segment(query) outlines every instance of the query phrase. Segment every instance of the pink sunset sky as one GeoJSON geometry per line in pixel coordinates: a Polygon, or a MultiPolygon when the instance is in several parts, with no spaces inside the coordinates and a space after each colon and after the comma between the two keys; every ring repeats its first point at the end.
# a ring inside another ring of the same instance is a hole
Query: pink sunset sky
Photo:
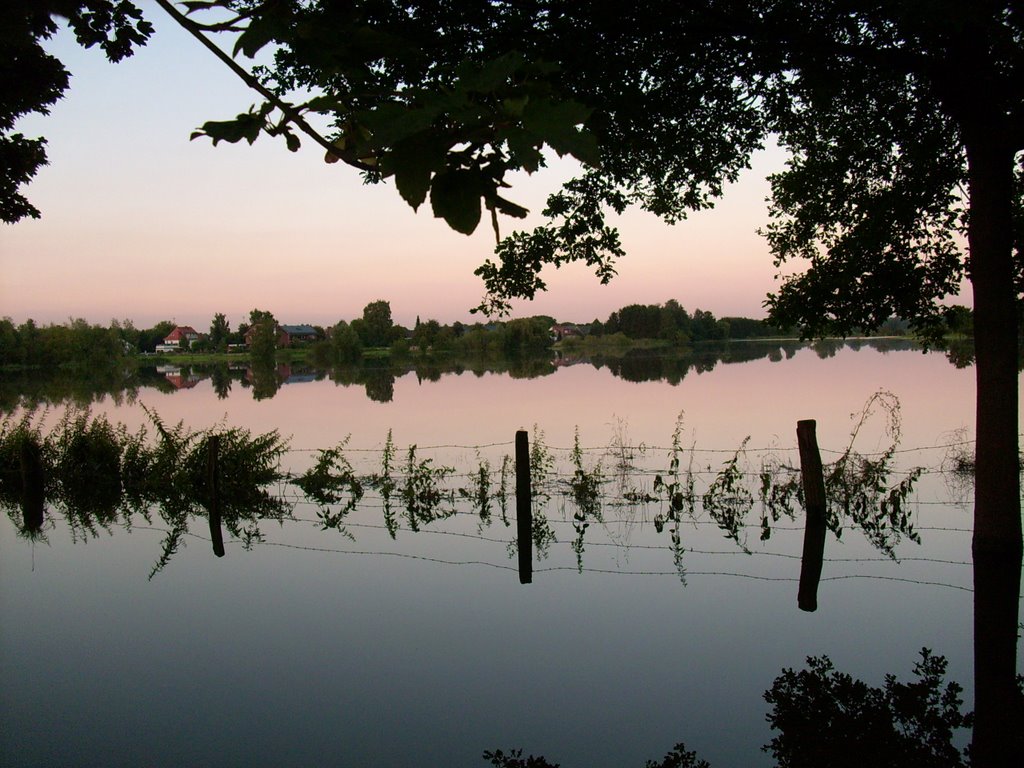
{"type": "MultiPolygon", "coordinates": [[[[293,155],[281,142],[263,136],[255,145],[212,145],[207,139],[188,140],[193,129],[207,120],[232,118],[257,100],[238,79],[151,3],[141,3],[157,31],[148,45],[120,64],[109,64],[98,50],[83,50],[65,33],[49,44],[73,74],[71,87],[49,116],[27,116],[17,127],[28,136],[47,136],[50,163],[27,188],[28,197],[42,212],[43,218],[0,227],[0,315],[48,324],[79,316],[97,324],[130,317],[140,328],[165,318],[206,330],[214,313],[224,311],[234,328],[255,307],[272,311],[281,322],[327,324],[359,316],[365,303],[388,299],[396,322],[411,324],[417,316],[447,322],[480,320],[467,311],[479,302],[484,288],[472,271],[493,253],[494,237],[486,223],[470,238],[453,232],[424,205],[417,214],[402,201],[391,183],[367,187],[353,168],[323,163],[323,151],[308,141],[293,155]]],[[[563,321],[590,321],[629,303],[661,303],[674,297],[690,310],[701,308],[722,315],[764,316],[762,302],[775,283],[775,268],[757,228],[766,224],[767,174],[783,165],[778,150],[755,156],[754,165],[714,209],[673,227],[637,210],[617,221],[627,253],[612,284],[602,287],[586,266],[574,265],[545,274],[550,289],[533,302],[517,302],[514,315],[549,314],[563,321]]],[[[574,171],[571,163],[555,160],[547,170],[516,180],[509,197],[539,212],[545,196],[574,171]]],[[[505,219],[503,232],[519,222],[505,219]]]]}

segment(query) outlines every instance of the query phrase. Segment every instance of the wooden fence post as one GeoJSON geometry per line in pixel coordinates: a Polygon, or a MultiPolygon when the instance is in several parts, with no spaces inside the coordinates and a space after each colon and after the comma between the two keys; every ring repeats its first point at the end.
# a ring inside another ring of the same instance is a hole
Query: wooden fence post
{"type": "Polygon", "coordinates": [[[518,430],[515,441],[517,534],[520,584],[532,583],[532,514],[530,460],[528,433],[523,430],[518,430]]]}
{"type": "Polygon", "coordinates": [[[39,445],[26,436],[22,440],[20,452],[20,468],[23,488],[22,499],[23,522],[25,531],[34,532],[42,529],[44,518],[45,494],[45,482],[39,445]]]}
{"type": "Polygon", "coordinates": [[[798,596],[798,607],[802,610],[812,612],[817,609],[817,592],[822,570],[825,536],[825,493],[822,464],[816,438],[816,422],[812,420],[803,420],[797,422],[797,433],[806,516],[798,596]]]}
{"type": "Polygon", "coordinates": [[[222,530],[222,522],[219,504],[219,468],[218,463],[220,435],[211,435],[208,439],[207,447],[208,453],[208,480],[209,502],[208,509],[210,531],[214,554],[218,557],[224,557],[225,551],[222,530]]]}

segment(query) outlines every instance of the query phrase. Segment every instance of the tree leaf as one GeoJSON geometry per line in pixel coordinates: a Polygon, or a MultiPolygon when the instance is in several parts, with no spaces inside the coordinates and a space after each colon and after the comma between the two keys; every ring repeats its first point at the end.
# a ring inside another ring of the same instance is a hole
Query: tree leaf
{"type": "Polygon", "coordinates": [[[394,174],[396,186],[403,199],[415,210],[424,202],[431,185],[431,174],[445,170],[448,147],[448,143],[434,136],[420,134],[400,142],[382,158],[381,171],[385,175],[394,174]]]}
{"type": "Polygon", "coordinates": [[[581,130],[576,127],[584,122],[592,114],[590,109],[574,101],[554,102],[546,98],[533,98],[523,108],[523,125],[529,131],[539,136],[560,155],[570,154],[586,164],[597,165],[599,160],[599,149],[595,138],[585,129],[581,130]]]}
{"type": "Polygon", "coordinates": [[[192,133],[189,139],[193,139],[203,136],[209,136],[215,145],[220,141],[235,143],[245,139],[249,144],[254,143],[263,127],[264,123],[258,116],[251,113],[244,113],[237,116],[234,120],[222,121],[209,121],[203,124],[199,130],[192,133]]]}
{"type": "Polygon", "coordinates": [[[225,5],[224,0],[191,0],[180,3],[186,7],[188,15],[197,10],[207,10],[225,5]]]}
{"type": "Polygon", "coordinates": [[[512,51],[504,54],[483,64],[479,69],[473,70],[468,64],[460,69],[459,76],[461,83],[465,88],[482,93],[492,93],[502,85],[525,64],[525,58],[518,51],[512,51]]]}
{"type": "Polygon", "coordinates": [[[453,169],[436,175],[430,188],[431,204],[435,217],[443,218],[456,231],[469,235],[475,230],[481,218],[481,180],[478,172],[462,169],[453,169]]]}
{"type": "Polygon", "coordinates": [[[506,215],[516,218],[524,218],[530,213],[528,209],[499,196],[494,194],[492,201],[493,206],[500,212],[506,215]]]}
{"type": "Polygon", "coordinates": [[[404,104],[400,102],[386,102],[369,111],[358,114],[357,119],[360,124],[365,126],[372,132],[374,144],[379,147],[391,145],[429,128],[438,113],[438,109],[404,104]]]}
{"type": "Polygon", "coordinates": [[[265,15],[256,15],[242,34],[237,38],[232,54],[236,58],[240,52],[249,58],[253,58],[257,52],[276,38],[280,28],[277,16],[271,12],[265,15]]]}
{"type": "Polygon", "coordinates": [[[335,96],[328,95],[324,94],[313,98],[302,104],[302,108],[317,112],[322,112],[329,111],[336,112],[345,111],[347,108],[344,102],[335,96]]]}
{"type": "Polygon", "coordinates": [[[504,137],[507,143],[513,162],[529,174],[534,172],[543,166],[543,155],[536,137],[525,130],[515,127],[507,130],[504,137]]]}

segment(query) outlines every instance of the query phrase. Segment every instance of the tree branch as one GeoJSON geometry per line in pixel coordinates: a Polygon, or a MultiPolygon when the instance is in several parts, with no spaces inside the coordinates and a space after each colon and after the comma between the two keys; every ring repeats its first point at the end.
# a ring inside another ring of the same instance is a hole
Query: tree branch
{"type": "Polygon", "coordinates": [[[249,72],[242,67],[204,35],[201,26],[181,13],[167,0],[156,0],[156,3],[182,27],[198,40],[219,59],[247,85],[259,93],[285,115],[288,122],[292,122],[304,133],[320,145],[332,156],[355,168],[366,171],[378,171],[376,167],[363,163],[356,159],[343,157],[342,151],[312,127],[295,107],[284,101],[261,83],[249,72]]]}

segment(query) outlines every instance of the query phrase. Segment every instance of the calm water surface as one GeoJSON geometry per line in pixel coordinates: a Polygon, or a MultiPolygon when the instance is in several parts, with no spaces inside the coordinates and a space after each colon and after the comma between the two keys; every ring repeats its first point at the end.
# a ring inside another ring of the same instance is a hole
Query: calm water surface
{"type": "MultiPolygon", "coordinates": [[[[817,613],[800,612],[796,604],[803,517],[777,522],[768,541],[760,541],[757,499],[738,544],[700,511],[680,526],[683,574],[673,561],[668,528],[659,534],[652,521],[661,507],[618,503],[610,482],[601,515],[587,530],[582,573],[577,568],[572,506],[556,486],[543,510],[555,539],[535,559],[533,584],[521,585],[508,547],[516,532],[495,513],[487,524],[463,502],[457,515],[411,532],[404,521],[393,540],[384,526],[380,498],[369,495],[340,530],[321,530],[315,505],[297,500],[287,521],[261,523],[262,542],[247,550],[229,537],[225,558],[214,558],[202,520],[165,568],[149,579],[167,529],[163,521],[138,519],[82,541],[56,514],[42,543],[26,541],[8,520],[0,532],[0,763],[7,765],[179,766],[190,765],[481,766],[483,749],[520,747],[566,766],[641,766],[681,741],[717,767],[770,764],[758,747],[770,740],[762,695],[783,667],[803,667],[805,656],[828,654],[838,668],[879,686],[886,671],[906,679],[923,645],[945,655],[971,706],[970,491],[936,471],[923,476],[914,495],[914,519],[923,543],[900,542],[891,561],[854,529],[828,538],[817,613]]],[[[888,390],[901,402],[903,466],[941,467],[958,430],[973,432],[974,370],[955,368],[940,354],[843,348],[828,358],[804,348],[787,358],[720,365],[677,381],[630,381],[589,365],[569,365],[537,379],[465,372],[429,381],[410,373],[395,378],[390,402],[368,400],[365,385],[303,378],[258,401],[237,380],[222,400],[208,378],[176,392],[142,388],[134,402],[101,400],[91,410],[134,428],[148,421],[142,406],[198,429],[222,423],[290,437],[285,468],[302,472],[320,449],[349,437],[346,453],[360,471],[373,472],[390,429],[400,457],[415,443],[419,456],[456,469],[457,484],[485,458],[496,472],[518,429],[537,429],[564,473],[577,428],[587,463],[613,475],[617,442],[633,447],[633,487],[650,490],[654,472],[665,472],[676,418],[700,494],[749,435],[739,467],[754,474],[770,456],[795,464],[795,421],[816,418],[825,462],[847,446],[856,414],[876,391],[888,390]]],[[[886,447],[884,413],[863,426],[856,445],[866,453],[886,447]]]]}

